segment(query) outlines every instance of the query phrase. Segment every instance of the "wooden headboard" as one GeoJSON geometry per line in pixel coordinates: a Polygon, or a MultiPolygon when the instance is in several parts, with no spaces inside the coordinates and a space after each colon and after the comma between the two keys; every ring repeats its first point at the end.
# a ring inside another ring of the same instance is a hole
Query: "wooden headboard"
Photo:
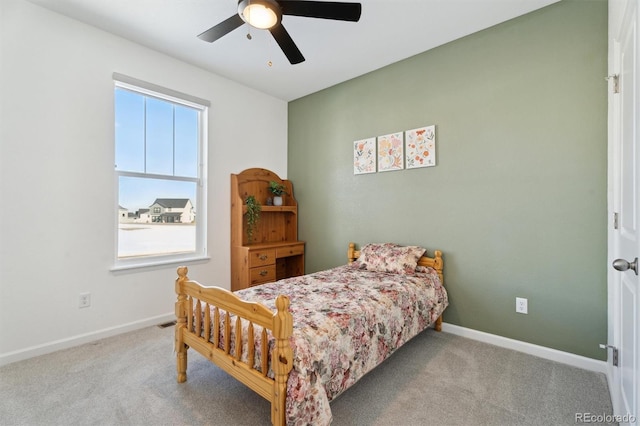
{"type": "MultiPolygon", "coordinates": [[[[442,252],[439,250],[434,250],[434,257],[423,256],[419,259],[418,264],[420,266],[432,267],[438,273],[441,283],[444,284],[443,273],[443,263],[442,252]]],[[[348,262],[351,263],[359,258],[360,254],[360,251],[355,249],[355,243],[349,243],[348,253],[347,251],[348,262]]]]}

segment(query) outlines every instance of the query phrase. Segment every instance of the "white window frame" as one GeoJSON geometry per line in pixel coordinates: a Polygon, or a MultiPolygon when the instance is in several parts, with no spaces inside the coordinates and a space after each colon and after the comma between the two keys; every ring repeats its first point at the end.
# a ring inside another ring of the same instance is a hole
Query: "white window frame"
{"type": "MultiPolygon", "coordinates": [[[[118,238],[119,220],[114,223],[115,236],[114,259],[113,271],[142,268],[208,260],[207,247],[207,156],[208,112],[210,102],[202,99],[117,73],[113,73],[114,87],[114,112],[115,110],[115,89],[120,88],[161,100],[183,105],[198,110],[198,122],[199,134],[197,167],[196,188],[197,218],[196,223],[196,247],[195,252],[178,254],[145,256],[125,258],[118,258],[118,238]]],[[[123,176],[146,178],[160,178],[164,180],[187,181],[195,180],[176,176],[120,171],[114,165],[115,212],[119,212],[119,178],[123,176]]],[[[114,153],[115,151],[115,133],[114,135],[114,153]]],[[[114,217],[118,217],[118,213],[114,217]]]]}

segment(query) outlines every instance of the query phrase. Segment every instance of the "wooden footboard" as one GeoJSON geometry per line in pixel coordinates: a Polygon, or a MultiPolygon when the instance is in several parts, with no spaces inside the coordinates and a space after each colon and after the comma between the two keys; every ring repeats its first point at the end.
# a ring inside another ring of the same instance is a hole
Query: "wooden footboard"
{"type": "Polygon", "coordinates": [[[191,347],[266,399],[271,402],[271,420],[273,425],[285,425],[286,390],[288,375],[292,367],[293,355],[289,340],[293,330],[292,317],[289,311],[289,298],[281,294],[276,300],[276,313],[259,303],[243,301],[228,290],[218,287],[205,287],[195,281],[188,280],[188,267],[179,267],[175,288],[178,297],[175,306],[177,322],[175,329],[175,348],[177,356],[177,370],[178,382],[186,382],[187,352],[191,347]],[[260,325],[261,364],[259,369],[254,368],[256,339],[254,325],[260,325]],[[276,341],[270,358],[263,355],[268,353],[267,329],[271,331],[276,341]],[[275,375],[273,379],[267,376],[269,358],[275,375]],[[248,342],[247,347],[248,353],[243,357],[243,339],[248,342]],[[233,346],[231,340],[231,334],[235,334],[233,346]],[[243,327],[243,321],[248,323],[248,327],[243,327]]]}

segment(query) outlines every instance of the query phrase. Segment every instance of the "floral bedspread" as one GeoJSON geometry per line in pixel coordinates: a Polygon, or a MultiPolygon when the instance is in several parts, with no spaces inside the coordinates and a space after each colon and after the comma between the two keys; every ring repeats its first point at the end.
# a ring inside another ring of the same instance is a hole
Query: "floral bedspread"
{"type": "Polygon", "coordinates": [[[291,340],[294,360],[287,387],[287,425],[329,425],[332,419],[329,402],[343,392],[409,340],[437,320],[448,304],[447,294],[434,270],[428,267],[424,273],[399,274],[361,270],[346,265],[328,270],[258,286],[236,292],[243,300],[258,301],[274,310],[277,295],[284,294],[290,297],[294,328],[291,340]]]}

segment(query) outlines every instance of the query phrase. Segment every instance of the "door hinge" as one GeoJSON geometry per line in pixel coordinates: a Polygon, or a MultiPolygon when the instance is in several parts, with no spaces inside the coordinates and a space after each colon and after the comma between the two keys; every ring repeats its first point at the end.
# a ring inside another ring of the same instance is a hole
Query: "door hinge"
{"type": "Polygon", "coordinates": [[[618,212],[614,212],[613,221],[613,225],[615,230],[617,230],[619,227],[619,216],[618,212]]]}
{"type": "Polygon", "coordinates": [[[608,81],[609,80],[613,80],[613,85],[612,90],[613,88],[613,93],[615,94],[619,93],[619,74],[613,74],[606,77],[604,78],[608,81]]]}
{"type": "Polygon", "coordinates": [[[612,365],[617,367],[619,362],[619,352],[617,347],[610,345],[601,344],[599,345],[601,349],[605,349],[610,348],[612,351],[612,365]]]}

